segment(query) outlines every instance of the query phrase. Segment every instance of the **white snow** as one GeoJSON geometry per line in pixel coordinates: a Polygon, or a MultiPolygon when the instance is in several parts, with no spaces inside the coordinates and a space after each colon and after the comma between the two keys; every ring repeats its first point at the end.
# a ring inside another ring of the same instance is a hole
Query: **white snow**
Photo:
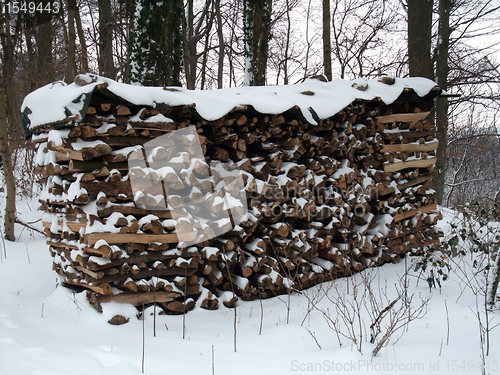
{"type": "MultiPolygon", "coordinates": [[[[481,354],[475,296],[464,284],[463,280],[451,271],[449,280],[442,282],[442,290],[434,289],[430,292],[424,274],[418,281],[418,272],[413,272],[408,279],[410,284],[409,291],[416,299],[430,297],[428,312],[423,319],[412,322],[402,337],[398,335],[375,358],[370,357],[374,345],[368,342],[370,317],[364,316],[366,326],[363,339],[363,355],[343,336],[341,348],[334,331],[329,328],[320,312],[316,311],[306,315],[310,305],[306,296],[312,299],[319,294],[317,286],[298,294],[293,292],[290,297],[290,317],[287,325],[287,295],[262,301],[262,309],[259,301],[237,302],[237,353],[234,352],[234,311],[223,306],[221,301],[232,299],[232,292],[226,292],[220,299],[219,310],[207,311],[198,307],[186,315],[186,336],[182,339],[183,316],[156,315],[156,337],[153,336],[153,307],[147,309],[144,322],[145,374],[212,374],[212,350],[214,352],[214,374],[318,374],[331,373],[354,374],[480,374],[479,364],[481,354]],[[261,336],[259,333],[261,310],[263,315],[261,336]]],[[[112,374],[131,375],[141,374],[143,338],[143,321],[136,318],[137,310],[129,304],[104,303],[102,315],[87,303],[85,292],[76,294],[58,284],[57,276],[52,270],[52,259],[43,238],[16,225],[18,240],[1,246],[0,279],[0,375],[7,375],[63,375],[112,374]],[[118,313],[131,320],[121,327],[109,325],[107,321],[118,313]]],[[[394,295],[394,286],[405,273],[405,261],[370,270],[374,276],[372,285],[376,293],[387,291],[389,296],[394,295]]],[[[499,348],[500,338],[497,327],[490,334],[490,354],[486,359],[490,374],[498,373],[500,362],[499,348]]],[[[19,208],[26,222],[35,220],[42,214],[28,207],[36,207],[36,202],[20,202],[19,208]]],[[[352,282],[360,282],[360,275],[337,280],[338,291],[329,290],[331,296],[352,290],[352,282]]],[[[317,306],[334,314],[336,308],[324,297],[317,306]]],[[[445,221],[439,225],[445,230],[449,228],[450,211],[444,209],[445,221]]],[[[493,325],[499,323],[500,313],[498,308],[490,313],[493,325]]],[[[331,266],[328,261],[313,259],[323,269],[331,266]]],[[[246,287],[245,279],[236,278],[240,287],[246,287]]],[[[100,261],[100,257],[91,257],[92,261],[100,261]]],[[[410,256],[408,264],[415,260],[410,256]]]]}
{"type": "MultiPolygon", "coordinates": [[[[197,112],[206,120],[217,120],[239,105],[252,105],[259,113],[274,114],[282,113],[295,106],[299,107],[303,115],[310,123],[315,124],[310,108],[322,119],[332,116],[354,101],[356,98],[370,100],[379,97],[386,103],[393,103],[405,88],[413,88],[419,96],[424,96],[436,85],[433,81],[422,78],[396,78],[394,85],[387,85],[376,80],[358,79],[352,81],[344,80],[337,80],[330,82],[322,82],[316,79],[310,79],[296,85],[257,87],[241,87],[216,90],[194,91],[181,88],[166,90],[160,87],[146,87],[119,83],[107,78],[91,75],[96,81],[81,87],[74,83],[67,85],[60,81],[43,87],[29,94],[23,101],[21,112],[28,108],[31,112],[28,116],[30,122],[27,126],[31,129],[44,124],[58,122],[68,117],[67,113],[80,116],[77,121],[81,121],[87,100],[97,84],[108,83],[107,90],[131,104],[155,107],[160,104],[165,104],[170,106],[194,104],[197,112]],[[352,86],[356,85],[369,85],[365,91],[360,91],[352,86]],[[315,95],[305,95],[301,92],[313,92],[315,95]]],[[[153,119],[168,122],[170,118],[153,119]]]]}

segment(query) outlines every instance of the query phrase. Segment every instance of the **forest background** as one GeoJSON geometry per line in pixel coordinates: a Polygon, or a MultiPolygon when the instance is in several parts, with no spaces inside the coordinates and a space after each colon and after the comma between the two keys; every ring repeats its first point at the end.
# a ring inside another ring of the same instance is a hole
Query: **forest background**
{"type": "Polygon", "coordinates": [[[499,58],[500,32],[500,2],[496,0],[271,0],[206,1],[184,0],[54,0],[20,1],[4,0],[0,7],[0,143],[6,200],[3,208],[5,237],[14,241],[15,205],[16,197],[33,197],[39,191],[35,182],[33,145],[25,139],[21,123],[21,103],[27,93],[59,79],[71,84],[78,73],[90,72],[120,81],[151,86],[182,86],[188,89],[213,89],[246,85],[271,85],[299,83],[305,79],[322,75],[327,79],[391,76],[420,76],[432,79],[450,95],[438,99],[435,112],[436,136],[440,142],[434,180],[438,203],[455,209],[474,201],[493,209],[500,204],[500,143],[498,119],[500,112],[499,58]]]}

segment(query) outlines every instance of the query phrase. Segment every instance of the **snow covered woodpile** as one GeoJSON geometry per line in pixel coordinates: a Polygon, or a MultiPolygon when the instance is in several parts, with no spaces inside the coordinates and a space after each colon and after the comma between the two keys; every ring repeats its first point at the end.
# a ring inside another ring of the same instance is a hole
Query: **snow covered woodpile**
{"type": "Polygon", "coordinates": [[[156,88],[127,85],[93,75],[80,75],[69,86],[57,81],[26,96],[22,109],[25,128],[38,148],[36,167],[44,187],[40,202],[45,214],[44,225],[55,268],[66,285],[86,288],[91,303],[99,309],[100,303],[110,301],[127,302],[138,306],[156,303],[168,313],[183,313],[196,305],[215,310],[221,302],[232,307],[237,299],[264,298],[287,292],[290,288],[303,289],[325,280],[352,274],[365,268],[395,261],[405,252],[417,252],[438,242],[440,234],[434,226],[439,218],[431,179],[437,145],[429,116],[435,99],[442,91],[430,80],[415,78],[321,82],[314,79],[292,86],[234,88],[214,91],[191,91],[178,88],[156,88]],[[196,201],[208,206],[209,220],[199,219],[196,201]],[[189,145],[197,134],[202,155],[189,145]],[[180,131],[180,139],[163,141],[165,136],[180,131]],[[149,191],[146,181],[162,181],[149,191]],[[134,181],[144,181],[144,192],[134,186],[134,181]],[[242,195],[245,205],[229,204],[242,195]],[[146,149],[146,144],[154,144],[153,154],[146,149]]]}

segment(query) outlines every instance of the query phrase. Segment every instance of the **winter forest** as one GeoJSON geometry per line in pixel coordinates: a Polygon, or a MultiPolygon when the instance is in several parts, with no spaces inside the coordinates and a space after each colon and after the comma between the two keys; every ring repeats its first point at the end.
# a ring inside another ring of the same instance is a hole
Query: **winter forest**
{"type": "Polygon", "coordinates": [[[6,1],[1,8],[2,100],[2,114],[3,142],[2,155],[12,155],[3,159],[5,170],[21,170],[25,173],[16,174],[15,194],[30,197],[35,189],[30,145],[24,141],[19,110],[22,100],[27,93],[56,80],[71,82],[77,73],[90,72],[127,83],[134,82],[148,86],[183,86],[189,89],[212,89],[245,85],[274,85],[299,83],[306,78],[323,74],[327,79],[390,76],[418,76],[430,78],[452,95],[438,102],[436,115],[439,143],[436,183],[439,203],[451,207],[480,199],[498,200],[498,160],[498,58],[499,30],[497,22],[500,6],[494,1],[311,1],[170,1],[166,2],[122,0],[78,1],[60,2],[41,1],[44,11],[19,10],[16,2],[6,1]]]}
{"type": "Polygon", "coordinates": [[[162,373],[199,370],[205,373],[228,373],[245,362],[236,353],[261,358],[264,352],[277,352],[255,367],[263,373],[289,373],[339,370],[364,372],[393,373],[396,369],[410,373],[497,373],[500,360],[498,349],[500,262],[500,63],[500,0],[103,0],[2,0],[0,7],[0,147],[1,160],[0,221],[2,236],[0,274],[0,321],[0,347],[0,375],[37,373],[25,359],[31,357],[44,373],[162,373]],[[294,290],[270,300],[233,305],[213,313],[198,309],[186,316],[157,316],[156,304],[139,312],[132,306],[118,307],[110,303],[101,316],[89,306],[82,294],[57,288],[37,206],[41,189],[35,169],[36,147],[26,136],[20,108],[27,94],[57,80],[70,84],[81,73],[91,73],[120,82],[140,86],[181,87],[190,90],[211,90],[248,86],[296,85],[313,78],[324,80],[393,77],[423,77],[433,80],[445,93],[437,99],[431,117],[439,143],[432,177],[436,200],[444,217],[437,225],[444,233],[439,245],[397,263],[301,291],[294,290]],[[111,317],[124,315],[130,324],[116,328],[107,323],[111,317]],[[74,347],[59,344],[69,335],[79,336],[74,347]],[[167,346],[172,349],[167,366],[160,360],[167,346]],[[423,360],[415,360],[415,350],[423,350],[423,360]],[[56,331],[53,344],[42,339],[56,331]],[[285,348],[293,340],[299,343],[295,349],[285,348]],[[182,360],[186,352],[193,360],[182,360]]]}

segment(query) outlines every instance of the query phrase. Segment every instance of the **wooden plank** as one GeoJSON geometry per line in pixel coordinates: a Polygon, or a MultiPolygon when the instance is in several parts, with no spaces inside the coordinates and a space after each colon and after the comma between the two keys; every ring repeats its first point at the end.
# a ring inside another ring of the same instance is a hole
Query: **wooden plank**
{"type": "Polygon", "coordinates": [[[383,138],[387,140],[397,140],[401,138],[409,139],[416,138],[425,138],[429,136],[435,136],[435,131],[433,130],[427,130],[423,131],[408,131],[390,132],[386,132],[382,133],[383,138]]]}
{"type": "MultiPolygon", "coordinates": [[[[124,195],[131,199],[132,199],[133,195],[130,179],[125,181],[80,181],[80,187],[86,189],[88,194],[93,195],[97,195],[101,192],[108,196],[113,196],[124,195]]],[[[162,186],[160,184],[159,188],[160,190],[162,186]]]]}
{"type": "Polygon", "coordinates": [[[110,259],[115,259],[119,258],[122,254],[122,252],[120,251],[113,251],[113,250],[110,246],[104,245],[96,249],[92,247],[87,247],[82,250],[86,254],[96,255],[102,257],[110,259]]]}
{"type": "MultiPolygon", "coordinates": [[[[132,243],[136,243],[147,244],[155,242],[164,243],[179,243],[178,235],[174,233],[170,234],[151,234],[129,233],[124,234],[118,233],[92,233],[85,235],[84,240],[85,244],[90,245],[94,244],[99,240],[105,240],[109,244],[132,243]]],[[[195,232],[190,232],[185,234],[188,240],[195,240],[197,233],[195,232]]]]}
{"type": "Polygon", "coordinates": [[[70,116],[69,116],[62,119],[58,121],[55,121],[37,126],[30,129],[28,130],[33,133],[37,130],[43,130],[47,132],[54,129],[57,130],[63,127],[72,127],[72,125],[67,123],[77,121],[80,117],[79,113],[74,115],[70,116]]]}
{"type": "Polygon", "coordinates": [[[416,113],[408,113],[396,114],[384,116],[379,116],[375,117],[375,121],[382,123],[405,122],[412,122],[420,120],[428,116],[429,116],[430,112],[420,112],[416,113]]]}
{"type": "Polygon", "coordinates": [[[415,178],[411,179],[405,183],[401,184],[398,184],[397,186],[400,191],[412,186],[414,186],[420,184],[429,180],[433,178],[432,177],[431,175],[422,175],[424,176],[419,176],[415,178]]]}
{"type": "Polygon", "coordinates": [[[71,160],[69,164],[69,172],[89,172],[107,167],[110,171],[112,169],[123,170],[128,170],[129,168],[128,162],[107,163],[103,162],[93,161],[85,161],[71,160]]]}
{"type": "Polygon", "coordinates": [[[57,248],[68,249],[72,249],[77,250],[81,249],[78,246],[70,244],[65,242],[57,241],[52,241],[51,239],[47,239],[46,242],[47,245],[57,248]]]}
{"type": "Polygon", "coordinates": [[[433,150],[437,150],[439,143],[438,141],[434,141],[423,144],[396,144],[384,145],[381,150],[381,152],[427,152],[433,150]]]}
{"type": "Polygon", "coordinates": [[[95,279],[99,279],[103,277],[104,277],[104,272],[94,272],[82,266],[78,265],[74,267],[76,268],[76,269],[94,278],[95,279]]]}
{"type": "Polygon", "coordinates": [[[423,168],[428,167],[435,164],[437,159],[435,158],[431,159],[412,160],[410,161],[399,162],[384,164],[384,172],[394,172],[407,168],[423,168]]]}
{"type": "Polygon", "coordinates": [[[102,218],[107,217],[114,212],[119,212],[125,215],[134,215],[145,216],[149,214],[153,214],[159,218],[164,219],[171,219],[172,217],[171,212],[164,210],[147,210],[134,206],[129,206],[113,205],[98,211],[98,216],[102,218]]]}
{"type": "Polygon", "coordinates": [[[413,209],[403,213],[395,215],[394,217],[394,221],[397,222],[414,216],[418,214],[419,213],[430,213],[433,211],[437,209],[437,203],[433,203],[435,204],[428,205],[417,209],[413,209]]]}
{"type": "Polygon", "coordinates": [[[82,161],[84,160],[83,156],[81,152],[69,149],[65,149],[65,150],[55,152],[56,161],[59,162],[73,160],[82,161]]]}
{"type": "Polygon", "coordinates": [[[98,284],[96,285],[92,285],[85,283],[66,279],[64,282],[66,284],[84,287],[92,290],[102,295],[109,295],[112,293],[112,289],[110,285],[111,284],[105,283],[98,284]]]}
{"type": "Polygon", "coordinates": [[[144,305],[155,303],[165,303],[173,301],[176,298],[180,297],[180,293],[175,292],[157,291],[155,292],[127,293],[116,294],[108,295],[103,295],[92,297],[90,298],[93,299],[98,303],[108,302],[112,301],[122,303],[129,303],[135,306],[139,306],[144,305]]]}
{"type": "MultiPolygon", "coordinates": [[[[79,231],[82,227],[86,227],[87,223],[85,222],[66,222],[65,224],[74,232],[79,232],[79,231]]],[[[52,223],[47,221],[42,221],[42,224],[44,228],[48,228],[49,230],[52,226],[52,223]]],[[[62,231],[63,223],[64,222],[59,221],[57,225],[61,228],[58,230],[62,231]]]]}

